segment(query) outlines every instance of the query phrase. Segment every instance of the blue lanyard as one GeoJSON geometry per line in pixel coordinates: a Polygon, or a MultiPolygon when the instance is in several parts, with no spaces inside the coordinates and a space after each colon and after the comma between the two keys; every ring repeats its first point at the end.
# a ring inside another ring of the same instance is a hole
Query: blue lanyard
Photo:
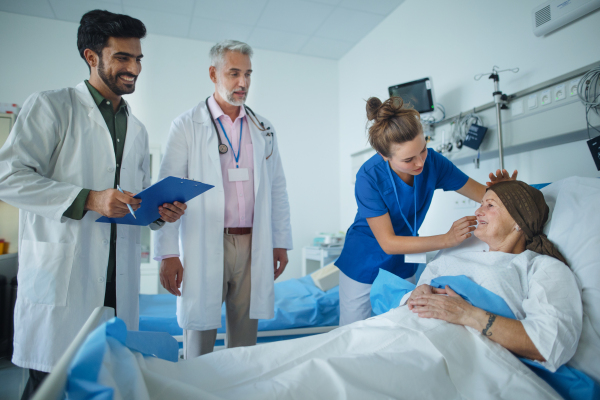
{"type": "Polygon", "coordinates": [[[392,176],[392,170],[390,165],[388,161],[388,172],[392,185],[400,212],[406,224],[409,228],[413,236],[417,236],[417,216],[416,193],[416,181],[417,177],[415,176],[413,184],[414,198],[415,213],[414,220],[414,229],[409,223],[402,210],[397,191],[396,185],[392,176]]]}
{"type": "Polygon", "coordinates": [[[237,156],[236,155],[231,142],[227,135],[227,134],[220,119],[217,119],[230,146],[236,162],[236,168],[239,168],[239,163],[241,144],[242,137],[243,119],[240,119],[240,135],[237,156]]]}

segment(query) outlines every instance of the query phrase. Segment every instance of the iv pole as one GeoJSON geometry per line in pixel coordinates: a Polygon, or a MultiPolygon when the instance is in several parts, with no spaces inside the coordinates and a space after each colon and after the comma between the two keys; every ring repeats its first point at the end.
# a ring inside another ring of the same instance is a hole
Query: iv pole
{"type": "MultiPolygon", "coordinates": [[[[492,71],[488,78],[494,80],[494,90],[493,95],[496,108],[496,113],[498,136],[498,142],[499,158],[500,170],[504,169],[502,133],[501,110],[508,109],[507,102],[508,98],[507,95],[502,93],[499,88],[499,73],[509,71],[515,73],[519,72],[519,68],[500,70],[498,66],[493,66],[492,71]]],[[[474,80],[478,81],[482,77],[488,73],[475,75],[474,80]]]]}

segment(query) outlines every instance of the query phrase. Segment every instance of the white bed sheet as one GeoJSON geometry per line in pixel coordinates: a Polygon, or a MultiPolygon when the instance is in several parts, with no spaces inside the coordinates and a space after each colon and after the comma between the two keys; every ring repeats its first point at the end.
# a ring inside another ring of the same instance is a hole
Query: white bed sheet
{"type": "MultiPolygon", "coordinates": [[[[319,335],[262,346],[231,349],[175,363],[136,354],[131,357],[117,356],[119,362],[104,363],[99,383],[110,384],[112,379],[126,375],[132,380],[127,393],[115,393],[115,398],[140,399],[206,398],[213,399],[387,399],[391,398],[474,399],[522,398],[533,399],[561,399],[558,394],[507,350],[491,341],[462,327],[437,320],[420,319],[405,307],[400,307],[381,316],[362,321],[319,335]]],[[[111,343],[111,353],[121,352],[117,343],[111,343]]]]}

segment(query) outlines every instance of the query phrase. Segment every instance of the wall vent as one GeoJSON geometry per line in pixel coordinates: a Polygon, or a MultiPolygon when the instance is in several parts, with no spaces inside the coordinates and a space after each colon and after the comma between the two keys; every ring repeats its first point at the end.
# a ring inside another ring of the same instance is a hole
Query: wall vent
{"type": "Polygon", "coordinates": [[[536,28],[550,21],[551,20],[551,16],[550,5],[547,5],[547,6],[543,8],[535,13],[536,28]]]}
{"type": "Polygon", "coordinates": [[[572,22],[592,12],[600,7],[600,0],[549,0],[532,9],[531,13],[533,33],[537,36],[543,36],[572,22]]]}

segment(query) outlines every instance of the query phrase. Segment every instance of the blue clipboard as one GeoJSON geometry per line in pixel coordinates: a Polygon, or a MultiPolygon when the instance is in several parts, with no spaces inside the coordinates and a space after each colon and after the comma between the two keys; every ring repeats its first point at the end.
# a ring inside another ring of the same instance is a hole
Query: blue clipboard
{"type": "Polygon", "coordinates": [[[172,203],[176,201],[185,203],[210,189],[215,186],[191,180],[170,176],[161,180],[137,194],[134,198],[143,199],[139,209],[135,211],[136,219],[130,213],[121,218],[115,218],[101,217],[95,222],[147,226],[161,217],[157,208],[165,203],[172,203]]]}

